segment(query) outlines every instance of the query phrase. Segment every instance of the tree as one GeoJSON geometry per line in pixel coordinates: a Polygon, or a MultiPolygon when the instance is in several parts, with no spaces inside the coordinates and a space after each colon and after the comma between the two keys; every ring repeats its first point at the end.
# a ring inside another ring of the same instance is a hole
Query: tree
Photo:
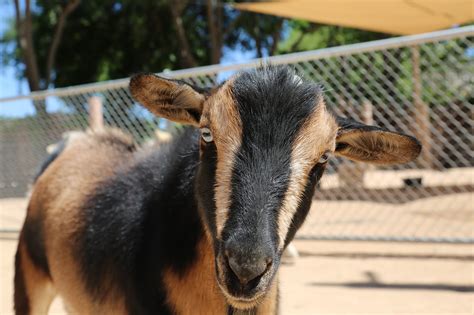
{"type": "MultiPolygon", "coordinates": [[[[51,41],[47,45],[47,58],[45,70],[41,71],[39,65],[34,42],[33,22],[31,4],[31,0],[25,0],[24,11],[20,6],[19,0],[14,0],[15,10],[15,20],[17,39],[21,59],[25,66],[25,70],[24,75],[28,82],[31,91],[36,91],[45,89],[49,87],[51,80],[51,75],[54,65],[58,48],[61,42],[64,29],[68,16],[76,9],[81,0],[71,0],[62,6],[58,11],[56,16],[57,20],[51,41]]],[[[41,116],[46,116],[46,105],[44,101],[34,101],[35,111],[41,116]]]]}
{"type": "Polygon", "coordinates": [[[210,60],[211,64],[218,64],[220,61],[222,53],[223,39],[224,34],[223,29],[223,17],[224,11],[220,4],[219,0],[206,0],[206,5],[208,26],[210,39],[210,49],[211,53],[210,60]]]}
{"type": "Polygon", "coordinates": [[[175,29],[177,33],[178,41],[181,49],[179,50],[182,62],[181,61],[181,65],[188,68],[197,66],[197,62],[194,57],[191,50],[186,34],[182,17],[183,13],[188,1],[184,0],[175,0],[174,3],[170,7],[171,12],[173,17],[173,22],[175,29]]]}
{"type": "Polygon", "coordinates": [[[256,57],[260,58],[266,56],[271,56],[277,54],[277,49],[280,42],[285,20],[283,18],[267,15],[258,14],[251,12],[244,11],[239,13],[235,19],[233,32],[229,34],[229,46],[235,48],[238,46],[246,50],[252,50],[256,52],[256,57]]]}
{"type": "MultiPolygon", "coordinates": [[[[32,92],[50,87],[60,87],[125,77],[140,71],[156,72],[216,63],[221,61],[223,47],[254,51],[257,57],[355,42],[374,37],[373,33],[350,30],[295,21],[287,21],[282,18],[234,10],[227,0],[205,0],[197,2],[186,0],[171,1],[167,0],[91,0],[79,2],[81,0],[63,0],[60,5],[57,1],[35,0],[34,5],[27,1],[23,10],[15,0],[17,10],[16,27],[12,23],[18,37],[15,51],[6,57],[8,63],[12,61],[25,66],[18,67],[20,76],[28,80],[32,92]]],[[[35,107],[38,114],[46,114],[45,103],[36,102],[35,107]]],[[[82,104],[67,104],[75,109],[82,104]]]]}

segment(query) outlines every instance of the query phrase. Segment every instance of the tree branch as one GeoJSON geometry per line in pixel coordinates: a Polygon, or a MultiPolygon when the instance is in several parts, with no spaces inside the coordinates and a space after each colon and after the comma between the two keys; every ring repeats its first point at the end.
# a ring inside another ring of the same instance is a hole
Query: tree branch
{"type": "Polygon", "coordinates": [[[45,81],[44,88],[47,89],[51,81],[51,72],[54,66],[54,63],[56,58],[56,54],[63,35],[64,28],[66,24],[67,18],[79,5],[81,0],[72,0],[67,3],[60,14],[55,30],[53,37],[53,40],[49,48],[46,68],[45,75],[45,81]]]}
{"type": "Polygon", "coordinates": [[[175,0],[171,5],[171,11],[173,18],[173,22],[177,32],[179,45],[180,45],[180,54],[183,67],[193,67],[197,66],[197,62],[192,54],[184,29],[183,21],[182,20],[181,15],[185,7],[185,1],[181,0],[175,0]]]}
{"type": "Polygon", "coordinates": [[[283,20],[281,18],[278,22],[276,29],[273,33],[272,36],[272,44],[269,52],[269,56],[273,56],[274,55],[279,43],[281,35],[281,29],[283,24],[283,20]]]}
{"type": "Polygon", "coordinates": [[[222,40],[221,39],[222,35],[220,26],[221,22],[220,20],[221,16],[219,11],[216,15],[215,4],[214,0],[207,0],[207,17],[209,33],[211,44],[211,64],[217,64],[220,62],[221,54],[221,44],[222,40]]]}
{"type": "Polygon", "coordinates": [[[31,91],[36,91],[40,89],[40,80],[36,56],[33,45],[32,24],[30,5],[30,0],[25,0],[25,10],[24,17],[22,18],[20,5],[18,0],[14,0],[18,41],[21,52],[23,61],[25,64],[25,73],[31,91]]]}
{"type": "Polygon", "coordinates": [[[15,10],[16,22],[17,30],[19,31],[20,28],[21,18],[19,3],[19,1],[18,0],[14,0],[15,10]]]}
{"type": "MultiPolygon", "coordinates": [[[[24,17],[22,17],[21,10],[19,3],[19,0],[14,0],[18,46],[20,49],[22,58],[25,65],[25,76],[29,85],[30,91],[36,91],[41,89],[40,84],[40,80],[35,51],[33,45],[32,22],[30,7],[30,1],[26,0],[24,17]]],[[[44,119],[48,118],[47,113],[45,99],[40,99],[38,100],[33,100],[33,105],[38,116],[44,119]]]]}

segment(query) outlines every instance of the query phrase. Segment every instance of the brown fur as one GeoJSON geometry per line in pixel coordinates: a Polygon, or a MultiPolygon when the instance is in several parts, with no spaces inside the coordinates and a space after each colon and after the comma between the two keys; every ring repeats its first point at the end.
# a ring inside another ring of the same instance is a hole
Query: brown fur
{"type": "MultiPolygon", "coordinates": [[[[92,194],[97,186],[116,172],[121,165],[125,167],[135,148],[132,140],[121,132],[112,130],[90,133],[77,138],[69,144],[53,163],[49,166],[36,182],[29,203],[27,217],[33,217],[39,215],[43,216],[45,249],[52,279],[54,279],[54,287],[61,293],[66,305],[75,313],[85,314],[124,313],[123,301],[110,295],[110,299],[100,306],[94,305],[86,291],[85,287],[80,276],[79,267],[74,259],[71,246],[74,242],[75,234],[82,229],[81,212],[80,208],[88,195],[92,194]]],[[[26,283],[27,293],[29,299],[40,295],[46,287],[45,281],[41,280],[38,268],[29,262],[28,255],[21,241],[19,247],[22,262],[20,270],[16,273],[22,273],[26,283]]],[[[33,314],[39,302],[30,302],[30,306],[33,314]]]]}
{"type": "Polygon", "coordinates": [[[322,100],[312,115],[306,120],[299,133],[293,146],[291,160],[292,175],[290,181],[289,187],[285,195],[279,220],[279,227],[280,249],[284,247],[285,238],[293,217],[295,213],[305,186],[310,169],[316,164],[321,155],[328,151],[334,152],[335,146],[335,137],[337,130],[337,126],[333,117],[327,111],[322,100]],[[318,137],[313,136],[318,134],[318,137]]]}
{"type": "Polygon", "coordinates": [[[172,305],[177,314],[186,315],[200,315],[225,314],[226,310],[226,302],[217,284],[215,276],[214,254],[211,246],[207,238],[204,236],[198,245],[198,257],[196,263],[188,270],[184,276],[180,276],[171,270],[166,271],[164,275],[164,281],[168,294],[168,303],[172,305]]]}
{"type": "Polygon", "coordinates": [[[163,79],[151,74],[136,76],[130,81],[130,90],[134,98],[136,99],[152,112],[161,117],[170,119],[176,122],[198,126],[197,118],[190,114],[190,112],[201,113],[204,100],[204,96],[193,90],[190,86],[163,79]]]}
{"type": "Polygon", "coordinates": [[[242,123],[231,91],[232,81],[231,79],[215,94],[211,96],[203,113],[201,121],[201,127],[206,127],[210,128],[213,135],[215,144],[217,149],[218,159],[216,170],[216,186],[215,190],[216,206],[216,217],[217,237],[219,238],[226,221],[230,204],[230,199],[232,168],[236,153],[241,144],[242,134],[242,123]]]}
{"type": "Polygon", "coordinates": [[[257,309],[257,315],[261,315],[278,314],[278,301],[279,299],[278,294],[279,288],[278,273],[277,273],[274,278],[273,283],[266,296],[257,309]]]}
{"type": "Polygon", "coordinates": [[[411,139],[404,136],[392,133],[381,131],[365,132],[356,130],[356,131],[343,132],[338,135],[338,141],[351,144],[344,149],[336,153],[337,154],[356,161],[373,163],[381,165],[390,165],[398,163],[406,163],[412,161],[419,155],[421,147],[415,144],[411,139]]]}
{"type": "Polygon", "coordinates": [[[21,290],[15,290],[15,294],[14,298],[15,302],[15,310],[17,315],[38,314],[47,314],[50,305],[56,294],[56,292],[48,275],[36,267],[32,261],[24,243],[24,239],[21,234],[16,257],[16,268],[21,269],[22,273],[15,273],[15,287],[21,290]]]}

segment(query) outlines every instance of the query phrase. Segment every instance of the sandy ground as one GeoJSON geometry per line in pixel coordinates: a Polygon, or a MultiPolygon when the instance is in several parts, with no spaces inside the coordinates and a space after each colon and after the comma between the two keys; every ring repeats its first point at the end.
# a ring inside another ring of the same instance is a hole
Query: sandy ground
{"type": "MultiPolygon", "coordinates": [[[[294,264],[281,266],[281,288],[282,314],[457,314],[474,314],[474,245],[395,243],[308,241],[301,240],[294,242],[301,255],[294,264]]],[[[13,274],[13,259],[17,241],[17,233],[2,233],[0,237],[0,314],[12,314],[13,274]]],[[[0,226],[4,229],[18,230],[24,215],[25,199],[5,199],[0,204],[0,226]]],[[[56,299],[49,314],[65,314],[60,298],[56,299]]],[[[397,211],[423,211],[422,205],[400,207],[397,211]]],[[[466,229],[473,223],[469,216],[456,219],[466,225],[466,229]]],[[[454,219],[448,214],[446,221],[442,215],[435,219],[447,225],[454,219]]],[[[435,200],[434,204],[440,204],[440,200],[435,200]]],[[[406,218],[406,224],[411,223],[406,218]]]]}
{"type": "Polygon", "coordinates": [[[379,203],[362,201],[314,201],[308,217],[299,235],[328,237],[335,236],[371,237],[428,238],[465,239],[474,239],[474,202],[472,193],[459,193],[420,199],[402,204],[379,203]]]}
{"type": "MultiPolygon", "coordinates": [[[[423,186],[435,186],[468,185],[474,184],[474,168],[462,167],[464,168],[452,168],[441,171],[426,169],[391,170],[379,170],[369,165],[359,164],[357,165],[366,167],[363,178],[363,187],[375,189],[390,188],[399,188],[404,186],[403,179],[420,177],[423,181],[423,186]]],[[[339,174],[325,174],[321,180],[321,187],[325,189],[337,187],[341,187],[341,183],[339,174]]],[[[349,171],[346,175],[347,176],[355,175],[349,171]]]]}

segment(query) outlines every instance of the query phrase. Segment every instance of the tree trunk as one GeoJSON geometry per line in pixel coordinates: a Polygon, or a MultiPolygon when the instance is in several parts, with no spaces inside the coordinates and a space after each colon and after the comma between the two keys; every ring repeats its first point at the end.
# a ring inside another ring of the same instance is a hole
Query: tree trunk
{"type": "Polygon", "coordinates": [[[272,44],[269,52],[269,56],[271,56],[275,55],[276,49],[277,51],[279,40],[280,42],[282,23],[283,25],[283,20],[280,19],[275,30],[272,35],[272,44]]]}
{"type": "Polygon", "coordinates": [[[46,103],[45,99],[41,99],[39,100],[33,100],[33,105],[35,109],[35,112],[37,116],[44,119],[45,118],[48,116],[47,108],[46,107],[46,103]]]}
{"type": "Polygon", "coordinates": [[[186,5],[186,1],[182,0],[177,0],[170,4],[171,11],[173,18],[173,23],[175,27],[177,32],[180,49],[181,65],[185,68],[189,68],[197,66],[197,62],[193,56],[185,33],[183,22],[181,16],[184,9],[186,5]]]}
{"type": "Polygon", "coordinates": [[[28,0],[25,1],[25,10],[24,17],[21,16],[21,13],[18,0],[15,0],[16,23],[17,27],[18,35],[18,44],[21,50],[22,57],[24,61],[25,65],[25,71],[28,83],[31,91],[37,91],[41,89],[40,84],[40,77],[38,68],[37,63],[36,54],[33,46],[32,25],[32,21],[30,7],[30,1],[28,0]]]}
{"type": "Polygon", "coordinates": [[[56,56],[57,51],[61,41],[64,28],[66,24],[67,18],[78,6],[80,4],[80,0],[72,0],[66,4],[60,13],[51,44],[49,48],[45,74],[45,80],[44,89],[48,89],[51,79],[51,74],[54,64],[56,56]]]}
{"type": "Polygon", "coordinates": [[[262,58],[263,56],[263,51],[261,35],[260,31],[258,26],[255,26],[254,33],[254,37],[256,48],[257,54],[257,58],[262,58]]]}
{"type": "MultiPolygon", "coordinates": [[[[18,0],[15,0],[14,5],[15,3],[16,24],[18,36],[17,38],[25,68],[25,75],[31,92],[38,91],[42,89],[40,85],[40,77],[36,55],[33,44],[32,24],[32,20],[30,6],[30,0],[25,0],[25,10],[24,17],[22,17],[18,0]]],[[[47,113],[45,100],[34,100],[33,104],[36,113],[39,117],[43,117],[47,116],[47,113]]]]}
{"type": "Polygon", "coordinates": [[[222,43],[222,9],[219,5],[219,0],[207,0],[207,14],[209,34],[210,38],[211,60],[211,64],[218,64],[220,63],[222,43]]]}
{"type": "MultiPolygon", "coordinates": [[[[67,16],[78,6],[80,0],[73,0],[66,5],[61,13],[51,45],[49,49],[48,58],[43,85],[39,70],[36,53],[33,43],[32,17],[31,12],[31,4],[30,0],[25,0],[25,9],[24,16],[22,16],[19,0],[14,0],[17,33],[18,33],[17,39],[23,61],[25,65],[25,75],[31,92],[47,89],[50,81],[50,74],[53,67],[57,49],[60,42],[67,16]]],[[[33,105],[37,116],[47,118],[48,116],[45,99],[33,100],[33,105]]]]}

